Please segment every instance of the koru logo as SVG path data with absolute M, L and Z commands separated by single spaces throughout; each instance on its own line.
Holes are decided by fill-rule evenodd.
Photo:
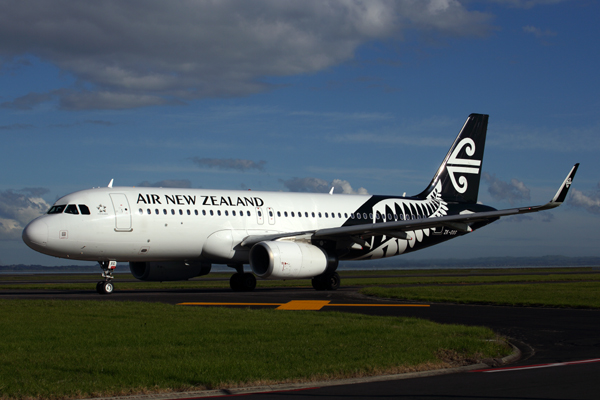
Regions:
M 467 179 L 463 174 L 478 174 L 481 166 L 481 160 L 463 159 L 457 158 L 460 151 L 464 148 L 467 155 L 471 158 L 475 153 L 475 142 L 470 138 L 464 138 L 459 143 L 452 153 L 447 164 L 447 169 L 451 179 L 451 181 L 455 190 L 460 193 L 465 193 L 468 187 L 468 183 Z M 458 181 L 455 174 L 459 174 Z

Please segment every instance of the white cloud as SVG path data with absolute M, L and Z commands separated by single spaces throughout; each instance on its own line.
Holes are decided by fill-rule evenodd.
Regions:
M 144 181 L 135 186 L 142 187 L 150 187 L 173 188 L 191 188 L 191 182 L 185 178 L 181 180 L 164 180 L 152 183 L 148 181 Z
M 46 212 L 50 206 L 45 200 L 39 197 L 48 191 L 46 189 L 36 188 L 27 188 L 18 191 L 8 190 L 0 192 L 0 240 L 20 240 L 23 229 L 29 222 Z
M 596 191 L 590 192 L 588 194 L 584 194 L 583 192 L 576 189 L 572 189 L 571 192 L 572 192 L 568 200 L 568 203 L 573 206 L 585 209 L 587 211 L 594 214 L 600 214 L 600 182 Z
M 56 101 L 62 109 L 119 109 L 181 102 L 204 97 L 223 97 L 247 95 L 272 88 L 263 78 L 311 73 L 351 60 L 359 46 L 373 40 L 399 39 L 405 29 L 415 29 L 440 36 L 482 36 L 489 31 L 489 15 L 476 11 L 469 11 L 457 0 L 356 0 L 352 1 L 312 0 L 297 1 L 267 0 L 176 1 L 149 0 L 86 2 L 71 0 L 50 1 L 4 2 L 0 6 L 0 59 L 14 63 L 26 56 L 32 56 L 54 65 L 75 77 L 78 85 L 42 93 L 30 93 L 2 103 L 3 107 L 29 109 L 43 102 Z
M 511 205 L 522 200 L 530 200 L 530 189 L 524 185 L 524 183 L 514 178 L 509 182 L 505 182 L 498 179 L 494 175 L 485 172 L 481 175 L 489 186 L 488 191 L 493 198 L 497 200 L 507 200 Z
M 191 159 L 197 166 L 202 167 L 216 168 L 220 169 L 229 170 L 234 170 L 245 171 L 255 169 L 260 171 L 264 171 L 264 167 L 267 162 L 263 160 L 256 162 L 251 160 L 241 159 L 228 159 L 206 158 L 201 158 L 195 157 Z
M 555 4 L 570 0 L 492 0 L 493 2 L 498 3 L 509 6 L 509 7 L 520 8 L 528 9 L 540 5 L 546 5 Z
M 356 190 L 353 189 L 349 182 L 345 180 L 335 179 L 331 182 L 328 182 L 322 179 L 311 177 L 299 178 L 295 177 L 288 180 L 282 181 L 285 187 L 292 192 L 328 193 L 333 186 L 334 190 L 334 193 L 340 194 L 360 194 L 364 195 L 368 194 L 368 191 L 362 187 Z
M 539 38 L 556 36 L 557 34 L 558 33 L 549 30 L 545 30 L 545 31 L 539 28 L 532 26 L 526 26 L 522 28 L 524 32 L 532 34 L 536 37 Z

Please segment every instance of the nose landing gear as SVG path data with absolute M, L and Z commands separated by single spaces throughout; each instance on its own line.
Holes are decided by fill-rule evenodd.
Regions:
M 103 271 L 102 276 L 104 279 L 104 281 L 99 281 L 96 286 L 96 291 L 100 294 L 111 294 L 114 290 L 114 286 L 112 280 L 114 279 L 113 272 L 116 267 L 117 263 L 116 261 L 103 261 L 99 263 Z

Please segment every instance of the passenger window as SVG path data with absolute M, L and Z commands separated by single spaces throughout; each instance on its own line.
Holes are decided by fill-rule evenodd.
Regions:
M 181 209 L 179 209 L 179 214 L 182 215 L 183 215 L 183 210 Z
M 291 217 L 294 217 L 295 216 L 293 211 L 292 213 L 291 211 Z
M 158 215 L 159 215 L 159 210 L 157 209 L 155 209 L 155 214 Z
M 236 212 L 234 209 L 232 212 L 232 216 L 236 216 Z
M 171 209 L 171 214 L 174 215 L 175 215 L 175 213 L 174 209 Z
M 187 215 L 191 215 L 191 213 L 189 209 L 187 211 Z
M 322 218 L 322 215 L 319 211 L 318 216 L 320 218 Z
M 298 212 L 298 217 L 302 217 L 302 213 L 300 212 Z
M 272 211 L 269 211 L 269 217 L 273 217 L 273 215 Z
M 348 214 L 346 213 L 344 213 L 344 218 L 348 218 Z
M 286 210 L 284 213 L 285 218 L 286 217 L 288 217 L 288 214 Z
M 357 219 L 361 219 L 361 214 L 359 213 L 356 214 Z
M 166 215 L 167 215 L 167 210 L 165 209 L 163 209 L 163 214 Z
M 206 215 L 206 210 L 202 210 L 202 213 L 205 217 Z
M 198 214 L 198 210 L 194 210 L 194 213 L 197 217 L 199 213 Z
M 250 217 L 251 215 L 250 211 L 247 211 L 247 216 Z
M 61 205 L 55 206 L 57 205 L 53 206 L 52 206 L 48 212 L 48 214 L 58 214 L 63 213 L 64 209 L 65 209 L 66 205 Z
M 228 216 L 228 212 L 226 209 L 224 212 L 225 216 Z
M 150 215 L 151 214 L 151 210 L 149 209 L 147 209 L 147 214 Z
M 143 215 L 143 209 L 140 208 L 139 211 L 139 215 Z
M 305 212 L 305 217 L 308 218 L 308 212 Z
M 279 217 L 281 217 L 281 213 L 279 210 L 277 213 L 278 218 Z
M 85 205 L 80 204 L 79 207 L 80 211 L 82 215 L 89 215 L 91 214 L 89 208 Z
M 76 205 L 74 204 L 68 204 L 64 212 L 70 214 L 78 215 L 79 213 L 79 212 Z

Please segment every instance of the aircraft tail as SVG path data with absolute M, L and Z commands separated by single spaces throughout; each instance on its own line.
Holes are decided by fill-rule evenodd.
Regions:
M 448 202 L 473 203 L 477 202 L 488 121 L 488 115 L 480 114 L 471 114 L 466 121 L 427 189 L 416 197 L 425 198 L 441 183 L 441 198 Z

